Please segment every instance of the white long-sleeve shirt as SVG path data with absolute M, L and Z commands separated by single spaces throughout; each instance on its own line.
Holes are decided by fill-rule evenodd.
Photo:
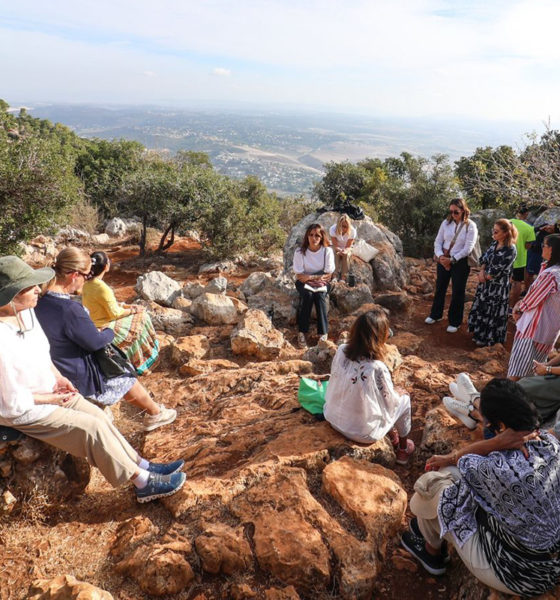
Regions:
M 394 389 L 389 369 L 381 360 L 368 360 L 352 361 L 347 358 L 344 352 L 347 344 L 343 344 L 338 349 L 332 363 L 330 380 L 328 384 L 323 412 L 326 420 L 338 431 L 350 439 L 358 442 L 369 443 L 382 438 L 395 424 L 405 405 L 410 406 L 410 397 L 406 394 L 400 395 Z
M 33 398 L 33 393 L 51 393 L 57 383 L 52 367 L 48 341 L 37 319 L 30 309 L 19 313 L 20 317 L 27 329 L 34 323 L 34 327 L 22 335 L 18 334 L 18 329 L 7 323 L 0 321 L 0 424 L 17 426 L 30 423 L 47 416 L 55 410 L 57 406 L 45 404 L 36 405 Z
M 308 248 L 304 255 L 300 248 L 296 249 L 293 260 L 293 269 L 296 274 L 303 274 L 310 275 L 321 272 L 324 273 L 333 273 L 335 269 L 334 255 L 333 250 L 329 247 L 320 247 L 317 251 L 313 252 Z
M 476 225 L 473 221 L 469 220 L 463 226 L 450 252 L 450 256 L 456 260 L 459 260 L 468 256 L 473 249 L 477 240 L 478 234 L 478 230 Z M 450 246 L 457 229 L 461 225 L 452 220 L 448 222 L 446 218 L 441 224 L 434 243 L 434 254 L 438 257 L 444 254 L 444 249 L 447 250 Z

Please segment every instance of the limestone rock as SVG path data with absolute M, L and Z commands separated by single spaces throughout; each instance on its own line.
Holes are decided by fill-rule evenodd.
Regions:
M 388 309 L 393 313 L 409 312 L 411 305 L 411 301 L 409 295 L 400 291 L 395 293 L 389 293 L 376 296 L 374 302 Z
M 183 296 L 179 296 L 174 299 L 172 304 L 172 308 L 186 312 L 190 312 L 192 305 L 192 300 Z
M 113 557 L 122 557 L 129 553 L 138 546 L 145 544 L 157 533 L 157 529 L 153 523 L 146 517 L 142 516 L 137 516 L 129 519 L 122 523 L 118 528 L 112 544 L 110 552 Z
M 257 598 L 257 592 L 253 591 L 247 584 L 241 583 L 233 583 L 229 589 L 229 596 L 227 596 L 233 600 L 251 600 Z
M 228 286 L 228 280 L 222 276 L 218 276 L 210 281 L 204 288 L 204 292 L 214 294 L 225 294 Z
M 89 241 L 91 237 L 89 233 L 83 230 L 68 226 L 61 228 L 56 235 L 55 241 L 60 244 L 63 243 L 81 243 Z
M 319 341 L 317 345 L 309 347 L 305 352 L 303 356 L 303 360 L 308 361 L 312 363 L 314 372 L 319 374 L 330 373 L 332 361 L 337 350 L 337 346 L 332 341 L 329 340 L 325 341 Z
M 269 273 L 261 272 L 257 271 L 250 274 L 241 286 L 241 290 L 247 298 L 256 294 L 261 291 L 270 284 L 272 279 Z
M 195 539 L 195 545 L 197 552 L 201 559 L 203 570 L 213 574 L 223 573 L 227 575 L 232 575 L 239 571 L 246 571 L 252 563 L 252 553 L 248 542 L 244 537 L 242 529 L 235 529 L 223 524 L 215 524 L 207 526 L 203 533 Z
M 178 366 L 183 364 L 192 359 L 200 359 L 206 357 L 210 350 L 210 345 L 207 337 L 203 335 L 192 335 L 178 338 L 171 345 L 171 357 L 172 363 Z
M 145 302 L 139 302 L 145 306 L 149 312 L 155 329 L 166 333 L 175 337 L 183 336 L 191 330 L 194 319 L 190 314 L 178 309 L 163 307 L 155 302 Z
M 139 276 L 134 290 L 143 298 L 149 301 L 153 301 L 168 307 L 171 306 L 175 298 L 179 296 L 181 292 L 181 288 L 180 284 L 160 271 L 153 271 Z
M 113 218 L 107 222 L 105 228 L 105 232 L 108 236 L 115 237 L 122 237 L 127 234 L 127 230 L 126 225 L 122 219 L 118 218 Z
M 11 512 L 15 507 L 17 503 L 17 500 L 13 494 L 9 490 L 5 490 L 0 497 L 0 513 L 7 514 Z
M 295 510 L 287 509 L 280 512 L 264 509 L 254 520 L 255 531 L 253 537 L 255 545 L 255 553 L 261 569 L 269 572 L 283 582 L 294 584 L 310 589 L 317 587 L 325 587 L 330 577 L 329 553 L 318 531 Z
M 503 362 L 493 359 L 483 364 L 481 368 L 482 371 L 490 375 L 497 376 L 503 376 L 505 372 Z
M 422 338 L 412 333 L 406 332 L 400 332 L 391 338 L 391 343 L 397 347 L 401 354 L 405 355 L 414 354 L 418 354 L 423 342 Z
M 480 438 L 481 434 L 476 430 L 472 432 L 463 425 L 459 420 L 455 420 L 445 409 L 442 404 L 426 413 L 424 430 L 420 448 L 427 451 L 427 456 L 434 454 L 446 454 L 450 452 L 455 448 Z
M 230 324 L 236 323 L 238 319 L 238 312 L 233 301 L 230 297 L 215 294 L 203 293 L 194 300 L 191 309 L 192 314 L 209 325 Z
M 498 361 L 502 361 L 509 355 L 502 344 L 496 344 L 492 346 L 482 347 L 477 349 L 470 353 L 470 357 L 479 362 Z
M 109 235 L 106 233 L 99 233 L 101 234 L 96 234 L 91 236 L 91 240 L 92 244 L 97 245 L 105 245 L 109 243 L 110 241 Z
M 233 261 L 226 260 L 210 263 L 206 263 L 200 266 L 198 272 L 200 274 L 204 274 L 216 272 L 232 272 L 235 268 Z
M 395 535 L 401 527 L 407 506 L 407 495 L 397 475 L 383 466 L 345 456 L 327 465 L 322 474 L 322 482 L 325 491 L 336 500 L 345 511 L 351 515 L 356 522 L 360 524 L 375 542 L 376 549 L 380 554 L 384 554 L 387 541 Z
M 364 282 L 354 287 L 350 287 L 346 284 L 342 282 L 338 282 L 332 287 L 331 296 L 339 311 L 346 314 L 354 312 L 364 304 L 368 304 L 373 302 L 371 290 Z
M 290 293 L 275 290 L 271 294 L 271 288 L 266 288 L 264 291 L 248 297 L 248 304 L 249 308 L 261 310 L 270 318 L 275 325 L 286 325 L 295 323 L 296 314 L 296 310 L 298 299 L 295 289 Z
M 34 581 L 30 588 L 26 597 L 29 600 L 113 600 L 113 596 L 108 592 L 94 586 L 88 583 L 78 581 L 74 576 L 68 575 L 62 575 L 52 579 L 42 579 Z
M 182 293 L 184 297 L 193 300 L 200 295 L 205 292 L 205 287 L 201 283 L 197 282 L 188 282 L 182 289 Z
M 270 588 L 264 591 L 264 600 L 300 600 L 300 597 L 296 590 L 293 586 L 289 586 L 282 589 L 276 588 Z
M 22 466 L 28 466 L 37 461 L 41 457 L 44 447 L 42 443 L 32 438 L 24 436 L 12 452 L 13 458 Z
M 120 561 L 115 567 L 117 572 L 128 576 L 136 580 L 141 589 L 148 594 L 156 596 L 162 596 L 168 594 L 176 594 L 186 589 L 194 578 L 194 574 L 191 566 L 184 556 L 185 552 L 191 549 L 186 547 L 184 551 L 178 550 L 171 544 L 155 544 L 146 546 L 138 546 L 132 555 Z
M 372 267 L 370 263 L 366 262 L 355 256 L 351 256 L 349 270 L 350 273 L 354 276 L 356 285 L 362 284 L 366 284 L 370 290 L 374 289 L 374 277 Z
M 196 376 L 215 372 L 226 369 L 236 369 L 240 366 L 231 361 L 224 359 L 217 359 L 203 360 L 191 359 L 180 366 L 179 373 L 184 376 Z
M 546 224 L 555 224 L 560 222 L 560 207 L 551 207 L 539 215 L 539 217 L 535 220 L 534 225 L 536 227 Z
M 278 357 L 285 343 L 283 334 L 274 327 L 269 319 L 262 311 L 254 309 L 249 309 L 243 316 L 232 333 L 231 338 L 231 346 L 234 354 L 249 356 L 254 356 L 262 360 L 271 360 Z

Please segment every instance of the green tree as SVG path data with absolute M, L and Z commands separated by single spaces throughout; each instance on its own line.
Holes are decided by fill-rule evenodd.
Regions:
M 347 200 L 351 203 L 355 204 L 362 199 L 367 190 L 367 184 L 369 177 L 368 171 L 362 166 L 345 161 L 340 163 L 332 162 L 324 164 L 325 172 L 324 177 L 314 187 L 313 194 L 318 200 L 328 206 L 333 206 L 336 202 Z
M 190 166 L 203 167 L 212 169 L 213 167 L 210 158 L 208 154 L 204 152 L 191 151 L 187 150 L 179 150 L 176 154 L 174 160 L 181 166 Z

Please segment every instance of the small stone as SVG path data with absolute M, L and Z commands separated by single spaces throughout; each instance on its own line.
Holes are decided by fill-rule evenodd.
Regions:
M 208 338 L 203 335 L 192 335 L 177 338 L 174 343 L 171 344 L 171 360 L 174 365 L 181 365 L 192 359 L 200 359 L 206 357 L 210 350 L 210 344 Z
M 17 500 L 13 494 L 8 490 L 6 490 L 1 497 L 0 507 L 0 511 L 5 514 L 10 513 L 14 508 L 17 503 Z

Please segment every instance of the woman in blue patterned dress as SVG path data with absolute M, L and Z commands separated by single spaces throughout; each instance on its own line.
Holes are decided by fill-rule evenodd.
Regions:
M 473 339 L 478 346 L 488 346 L 505 342 L 507 330 L 508 310 L 510 287 L 510 280 L 517 252 L 515 244 L 517 237 L 517 231 L 510 221 L 506 219 L 499 219 L 494 224 L 492 234 L 494 240 L 480 259 L 481 269 L 478 276 L 479 283 L 468 319 L 468 329 L 474 334 Z

